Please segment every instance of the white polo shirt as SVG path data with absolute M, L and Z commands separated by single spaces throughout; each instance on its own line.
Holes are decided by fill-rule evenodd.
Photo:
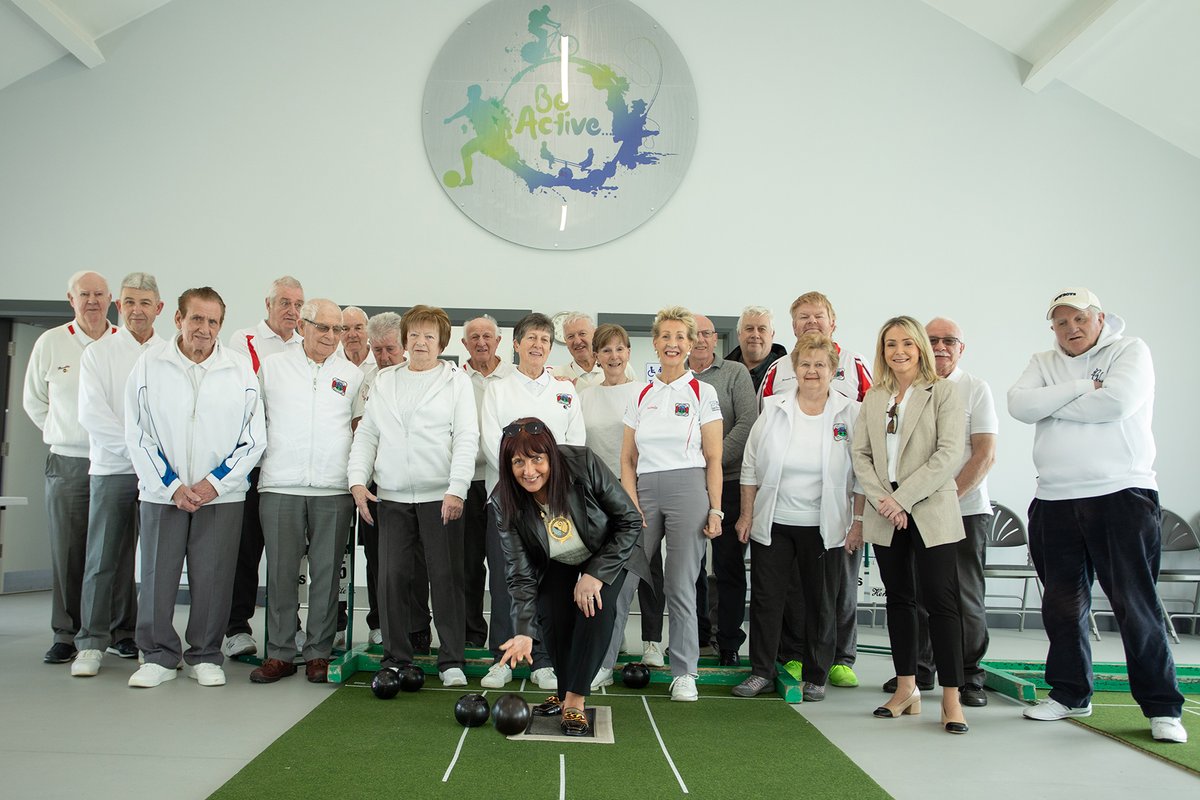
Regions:
M 268 326 L 265 320 L 259 322 L 253 327 L 234 332 L 230 337 L 228 343 L 231 348 L 249 357 L 256 375 L 263 360 L 271 355 L 284 352 L 292 348 L 303 348 L 303 337 L 295 331 L 288 340 L 284 340 Z
M 971 436 L 975 434 L 998 434 L 998 421 L 990 388 L 986 382 L 957 368 L 946 378 L 955 384 L 963 401 L 966 414 L 966 437 L 962 461 L 959 470 L 972 456 Z M 960 498 L 959 503 L 962 515 L 991 514 L 990 499 L 987 490 L 987 480 L 985 475 L 975 489 Z
M 637 474 L 692 468 L 704 468 L 706 464 L 701 445 L 701 426 L 713 421 L 722 422 L 722 415 L 716 391 L 710 384 L 697 380 L 689 369 L 672 383 L 664 383 L 658 375 L 629 403 L 623 420 L 625 425 L 635 430 L 635 440 L 638 450 Z
M 488 383 L 503 379 L 516 371 L 516 367 L 512 362 L 501 359 L 492 372 L 486 375 L 474 368 L 468 359 L 461 364 L 462 368 L 470 380 L 474 390 L 477 413 L 477 419 L 482 430 L 482 409 Z M 484 450 L 481 446 L 477 452 L 475 471 L 473 481 L 485 480 L 487 464 Z

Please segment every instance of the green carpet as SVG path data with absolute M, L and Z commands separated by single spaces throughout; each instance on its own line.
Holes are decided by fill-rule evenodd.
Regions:
M 1160 758 L 1176 764 L 1200 775 L 1200 702 L 1194 699 L 1185 698 L 1182 720 L 1189 737 L 1188 744 L 1154 742 L 1150 735 L 1149 722 L 1129 693 L 1115 692 L 1096 692 L 1092 698 L 1093 713 L 1090 717 L 1076 718 L 1072 721 Z M 1039 692 L 1039 696 L 1045 696 L 1046 692 Z
M 777 698 L 732 699 L 728 687 L 702 687 L 699 703 L 670 703 L 664 686 L 653 685 L 642 693 L 611 686 L 607 695 L 593 694 L 591 704 L 612 706 L 615 744 L 509 741 L 489 726 L 466 730 L 453 717 L 454 702 L 465 691 L 479 691 L 476 680 L 468 690 L 443 690 L 437 685 L 387 701 L 378 700 L 365 685 L 370 676 L 362 672 L 336 691 L 211 796 L 216 799 L 327 796 L 341 799 L 392 796 L 410 799 L 466 797 L 470 794 L 516 798 L 684 797 L 682 782 L 689 798 L 772 797 L 883 799 L 889 796 L 799 713 Z M 546 693 L 528 690 L 525 699 L 538 703 Z

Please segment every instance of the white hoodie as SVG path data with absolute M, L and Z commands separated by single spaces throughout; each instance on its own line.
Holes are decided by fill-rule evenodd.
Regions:
M 1122 336 L 1124 320 L 1108 313 L 1096 345 L 1080 356 L 1070 356 L 1059 348 L 1034 355 L 1022 376 L 1008 392 L 1009 413 L 1018 420 L 1036 425 L 1033 459 L 1038 473 L 1036 497 L 1043 500 L 1076 499 L 1101 496 L 1130 488 L 1158 489 L 1153 468 L 1156 449 L 1151 428 L 1155 379 L 1150 351 L 1141 339 Z M 1093 381 L 1102 381 L 1102 388 L 1095 390 Z

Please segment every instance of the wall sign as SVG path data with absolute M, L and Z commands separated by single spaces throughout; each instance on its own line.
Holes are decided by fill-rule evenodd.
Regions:
M 577 249 L 604 243 L 628 233 L 659 211 L 681 182 L 695 148 L 698 120 L 696 92 L 686 62 L 670 37 L 649 15 L 627 0 L 567 0 L 544 6 L 530 0 L 493 0 L 460 25 L 441 49 L 426 84 L 423 103 L 423 133 L 427 155 L 436 177 L 452 201 L 477 224 L 496 235 L 519 244 L 542 249 Z

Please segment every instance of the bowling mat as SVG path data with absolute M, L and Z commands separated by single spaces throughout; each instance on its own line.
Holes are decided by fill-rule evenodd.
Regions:
M 1156 742 L 1150 735 L 1149 722 L 1129 693 L 1115 692 L 1096 692 L 1092 698 L 1093 713 L 1090 717 L 1072 718 L 1071 721 L 1111 738 L 1194 772 L 1200 775 L 1200 749 L 1197 745 L 1200 740 L 1200 702 L 1195 695 L 1185 695 L 1182 720 L 1190 738 L 1187 744 Z M 1038 691 L 1039 698 L 1046 696 L 1047 691 Z
M 583 743 L 614 744 L 611 710 L 609 706 L 592 706 L 585 709 L 585 714 L 588 720 L 590 731 L 586 736 L 567 736 L 562 733 L 560 725 L 561 717 L 557 716 L 550 717 L 532 716 L 526 732 L 507 737 L 515 741 L 537 741 L 558 742 L 572 744 Z

